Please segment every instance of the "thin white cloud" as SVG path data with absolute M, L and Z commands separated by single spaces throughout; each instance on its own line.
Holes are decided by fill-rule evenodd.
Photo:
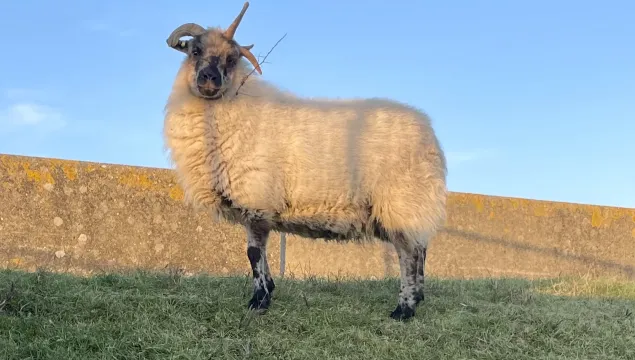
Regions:
M 36 125 L 44 123 L 62 123 L 62 113 L 53 108 L 43 105 L 31 103 L 18 103 L 10 106 L 8 110 L 8 118 L 14 123 L 26 125 Z
M 19 103 L 15 103 L 0 111 L 0 124 L 12 126 L 18 126 L 43 127 L 49 129 L 57 129 L 66 125 L 63 115 L 59 110 L 49 106 L 35 103 L 25 102 L 21 102 Z
M 1 131 L 7 131 L 27 128 L 42 131 L 58 130 L 66 125 L 66 120 L 61 110 L 47 104 L 48 92 L 36 89 L 22 88 L 10 88 L 4 90 L 4 99 L 0 99 L 0 119 Z
M 464 164 L 464 163 L 477 161 L 494 157 L 498 153 L 492 149 L 474 149 L 476 150 L 464 151 L 450 151 L 446 152 L 446 158 L 448 163 L 448 167 L 455 167 Z

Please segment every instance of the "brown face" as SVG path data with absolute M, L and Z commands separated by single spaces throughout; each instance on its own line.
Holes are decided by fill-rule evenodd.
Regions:
M 193 37 L 189 42 L 187 52 L 188 56 L 187 60 L 191 68 L 190 83 L 190 87 L 195 95 L 208 99 L 219 99 L 231 85 L 238 62 L 241 55 L 239 45 L 232 40 L 226 40 L 221 34 L 212 31 Z

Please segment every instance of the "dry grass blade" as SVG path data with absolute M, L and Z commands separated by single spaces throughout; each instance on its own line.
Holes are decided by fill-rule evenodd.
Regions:
M 15 284 L 16 283 L 12 282 L 9 290 L 7 293 L 0 302 L 0 312 L 2 312 L 8 303 L 14 298 L 16 293 L 15 288 Z
M 286 32 L 274 45 L 267 53 L 263 58 L 258 64 L 260 65 L 264 64 L 266 59 L 277 46 L 286 36 Z M 239 86 L 236 91 L 236 97 L 239 93 L 240 88 L 244 85 L 249 76 L 251 76 L 256 69 L 255 70 L 255 66 L 242 80 Z

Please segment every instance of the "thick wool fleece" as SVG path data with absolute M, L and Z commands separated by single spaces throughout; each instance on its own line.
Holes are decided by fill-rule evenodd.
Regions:
M 378 224 L 389 233 L 401 233 L 396 239 L 402 239 L 409 248 L 417 244 L 425 247 L 429 238 L 445 220 L 446 188 L 446 161 L 426 114 L 405 105 L 382 99 L 326 100 L 304 99 L 281 91 L 252 74 L 236 94 L 241 80 L 248 71 L 242 59 L 224 98 L 211 102 L 191 95 L 190 84 L 194 75 L 191 67 L 182 66 L 178 73 L 165 110 L 164 137 L 176 170 L 178 182 L 184 190 L 188 203 L 205 208 L 221 219 L 240 223 L 240 217 L 225 207 L 224 197 L 249 216 L 257 215 L 269 222 L 274 230 L 293 232 L 309 237 L 331 232 L 343 237 L 366 239 L 372 237 Z

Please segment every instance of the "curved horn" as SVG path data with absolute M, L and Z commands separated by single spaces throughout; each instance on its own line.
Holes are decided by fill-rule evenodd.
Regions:
M 180 42 L 180 38 L 184 36 L 194 36 L 205 32 L 205 29 L 201 26 L 197 24 L 193 23 L 186 23 L 176 28 L 170 35 L 165 42 L 172 48 L 183 47 L 183 43 Z
M 260 67 L 255 57 L 249 50 L 253 47 L 253 43 L 252 45 L 244 46 L 240 46 L 240 54 L 247 58 L 254 67 L 258 72 L 258 73 L 262 75 L 262 72 Z
M 229 27 L 225 30 L 224 35 L 227 39 L 233 39 L 235 33 L 237 28 L 239 25 L 246 11 L 249 6 L 249 2 L 245 2 L 241 11 Z

